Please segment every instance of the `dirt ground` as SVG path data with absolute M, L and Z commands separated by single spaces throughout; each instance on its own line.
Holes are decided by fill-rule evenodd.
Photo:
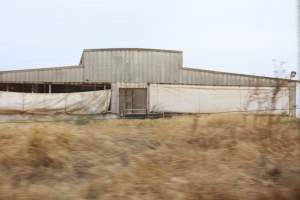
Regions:
M 286 117 L 281 117 L 238 115 L 209 115 L 205 116 L 189 116 L 166 119 L 148 120 L 103 120 L 95 121 L 81 120 L 73 122 L 15 123 L 0 123 L 0 200 L 28 199 L 39 200 L 65 200 L 102 199 L 106 200 L 115 199 L 148 200 L 152 199 L 181 200 L 262 200 L 267 199 L 290 200 L 300 200 L 300 122 Z

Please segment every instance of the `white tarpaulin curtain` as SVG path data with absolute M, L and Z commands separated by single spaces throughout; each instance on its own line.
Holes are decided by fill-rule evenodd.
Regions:
M 51 93 L 47 94 L 43 93 L 27 93 L 5 92 L 0 92 L 0 112 L 5 113 L 9 112 L 10 113 L 18 112 L 27 113 L 58 113 L 81 114 L 99 114 L 108 111 L 109 106 L 111 97 L 111 90 L 104 90 L 100 91 L 85 92 L 73 93 Z
M 253 112 L 258 111 L 262 112 L 283 113 L 289 113 L 289 91 L 287 87 L 276 88 L 270 87 L 238 87 L 216 86 L 198 86 L 176 85 L 164 85 L 154 84 L 150 86 L 150 112 L 165 112 L 188 113 L 207 113 L 230 112 Z

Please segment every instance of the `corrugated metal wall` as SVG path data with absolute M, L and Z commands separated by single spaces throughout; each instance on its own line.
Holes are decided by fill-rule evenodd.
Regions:
M 105 50 L 86 50 L 83 55 L 84 73 L 84 79 L 93 82 L 133 83 L 151 83 L 174 84 L 192 84 L 228 86 L 278 86 L 278 80 L 270 78 L 237 74 L 218 72 L 187 68 L 183 68 L 183 59 L 182 52 L 176 51 L 169 51 L 129 49 L 120 49 L 116 50 L 109 49 Z M 288 81 L 280 82 L 280 85 L 287 85 Z
M 84 51 L 83 62 L 85 67 L 84 72 L 84 79 L 93 82 L 111 82 L 146 83 L 150 82 L 155 83 L 174 82 L 178 81 L 178 73 L 182 65 L 182 53 L 167 51 L 132 50 L 103 50 L 99 51 Z
M 183 59 L 182 52 L 178 51 L 164 50 L 142 49 L 92 49 L 90 50 L 84 50 L 81 63 L 82 67 L 78 66 L 55 68 L 40 69 L 0 72 L 0 81 L 3 82 L 90 82 L 113 83 L 146 83 L 169 84 L 182 84 L 230 86 L 277 86 L 279 80 L 271 78 L 219 72 L 187 68 L 183 68 Z M 282 85 L 287 85 L 288 81 L 285 81 L 284 84 L 280 83 Z
M 195 69 L 183 68 L 180 72 L 179 77 L 180 75 L 179 82 L 179 83 L 186 84 L 192 84 L 196 85 L 198 84 L 203 85 L 207 85 L 230 86 L 277 86 L 278 84 L 287 86 L 288 82 L 289 81 L 282 81 L 282 80 L 263 77 L 253 76 L 247 75 L 243 75 L 228 73 L 217 72 L 205 70 Z
M 3 82 L 82 82 L 83 80 L 83 67 L 75 66 L 73 67 L 48 68 L 42 69 L 38 69 L 20 70 L 14 71 L 0 72 L 0 81 Z

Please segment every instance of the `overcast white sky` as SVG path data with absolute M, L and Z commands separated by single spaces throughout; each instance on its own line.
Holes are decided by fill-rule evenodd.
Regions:
M 228 0 L 224 1 L 218 0 L 25 0 L 1 0 L 0 15 L 0 70 L 19 69 L 23 68 L 74 65 L 78 64 L 82 48 L 134 47 L 175 49 L 184 51 L 184 66 L 241 73 L 273 76 L 274 60 L 287 62 L 283 66 L 288 70 L 296 70 L 297 58 L 296 0 Z

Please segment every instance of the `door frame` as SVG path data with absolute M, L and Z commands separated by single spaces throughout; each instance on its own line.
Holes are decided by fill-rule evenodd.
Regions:
M 141 114 L 146 115 L 148 112 L 148 90 L 149 92 L 148 88 L 119 88 L 119 103 L 118 101 L 119 107 L 119 115 L 121 116 L 133 114 Z M 143 107 L 145 108 L 135 108 L 134 91 L 136 90 L 143 90 L 145 95 L 144 98 Z M 128 106 L 132 108 L 127 109 L 132 111 L 127 112 L 126 104 L 127 100 L 128 97 L 131 98 L 131 106 Z M 131 91 L 131 95 L 130 93 L 129 96 L 127 96 L 128 91 Z M 124 110 L 125 108 L 125 112 Z

